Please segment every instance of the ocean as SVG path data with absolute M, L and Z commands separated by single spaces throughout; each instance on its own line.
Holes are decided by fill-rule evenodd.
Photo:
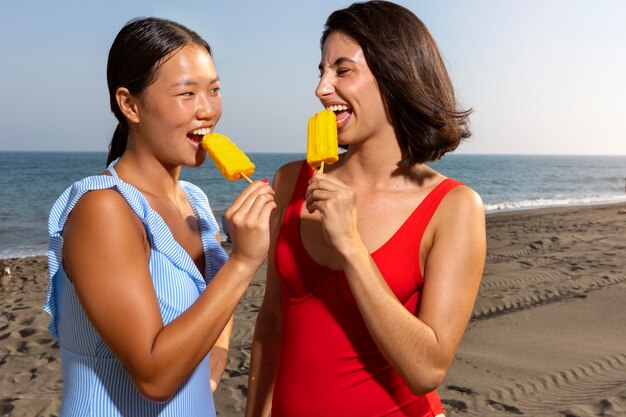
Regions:
M 476 190 L 484 201 L 487 213 L 548 207 L 626 202 L 626 156 L 531 156 L 451 154 L 430 165 L 444 174 L 459 180 Z M 0 177 L 0 259 L 41 255 L 46 254 L 48 241 L 47 228 L 47 217 L 52 204 L 68 185 L 81 178 L 101 172 L 105 167 L 106 153 L 42 153 L 0 152 L 0 166 L 4 167 L 4 175 Z M 236 196 L 246 185 L 246 181 L 226 182 L 208 160 L 203 166 L 197 169 L 184 169 L 180 178 L 193 182 L 205 191 L 218 220 Z M 304 158 L 304 154 L 264 153 L 249 153 L 250 157 L 257 166 L 254 179 L 271 178 L 276 169 L 288 161 Z

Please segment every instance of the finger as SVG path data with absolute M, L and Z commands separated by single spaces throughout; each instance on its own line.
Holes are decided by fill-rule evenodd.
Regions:
M 310 213 L 315 212 L 313 211 L 317 210 L 323 211 L 322 206 L 323 204 L 324 209 L 336 199 L 337 193 L 321 190 L 317 190 L 313 192 L 305 202 L 305 206 Z
M 324 182 L 331 183 L 340 186 L 345 186 L 345 185 L 342 181 L 337 178 L 336 177 L 325 174 L 316 173 L 314 176 L 309 179 L 309 184 Z
M 254 224 L 259 221 L 260 214 L 264 205 L 274 200 L 273 192 L 261 192 L 257 193 L 254 193 L 249 196 L 232 215 L 232 220 L 236 227 L 254 227 L 258 225 Z
M 313 175 L 309 180 L 309 183 L 313 182 L 320 179 L 328 176 L 328 175 L 323 173 L 316 169 Z
M 272 211 L 277 208 L 277 203 L 273 200 L 269 202 L 263 206 L 262 210 L 259 216 L 259 221 L 269 226 L 270 218 Z
M 309 193 L 309 194 L 306 199 L 306 204 L 309 205 L 315 202 L 319 201 L 330 200 L 336 193 L 332 191 L 330 191 L 317 189 Z
M 335 190 L 347 189 L 348 187 L 342 182 L 334 178 L 330 177 L 326 177 L 310 183 L 308 188 L 314 189 Z
M 249 209 L 250 199 L 253 196 L 263 192 L 267 192 L 273 194 L 275 193 L 268 184 L 267 182 L 261 181 L 255 181 L 241 192 L 237 198 L 233 202 L 225 214 L 227 218 L 232 218 L 232 216 L 244 206 L 247 204 Z
M 323 180 L 321 181 L 317 181 L 312 183 L 308 186 L 305 194 L 305 198 L 309 198 L 309 196 L 317 191 L 338 192 L 346 187 L 330 181 Z
M 322 217 L 323 219 L 323 215 L 327 207 L 326 201 L 314 201 L 309 204 L 307 204 L 306 208 L 309 213 L 311 214 L 315 212 L 316 211 L 318 211 Z
M 264 193 L 255 196 L 254 200 L 246 214 L 248 219 L 254 222 L 261 222 L 261 214 L 265 206 L 269 204 L 274 204 L 274 196 L 268 193 Z
M 232 207 L 237 208 L 251 195 L 258 191 L 261 188 L 265 187 L 269 187 L 268 182 L 263 180 L 263 181 L 258 180 L 254 181 L 243 190 L 233 202 L 231 205 Z

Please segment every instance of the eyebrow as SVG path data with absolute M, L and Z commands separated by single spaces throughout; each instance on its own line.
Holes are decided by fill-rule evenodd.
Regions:
M 357 62 L 347 57 L 340 57 L 338 58 L 330 65 L 334 67 L 344 63 L 344 62 L 355 63 Z M 320 71 L 323 69 L 323 65 L 320 63 L 318 67 Z
M 183 79 L 171 85 L 170 84 L 170 88 L 175 88 L 183 86 L 187 86 L 196 85 L 198 84 L 198 82 L 188 79 Z M 213 84 L 221 80 L 220 79 L 219 77 L 215 77 L 214 79 L 210 80 L 210 84 Z

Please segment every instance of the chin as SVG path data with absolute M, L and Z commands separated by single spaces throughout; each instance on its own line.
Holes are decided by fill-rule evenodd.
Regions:
M 203 151 L 196 154 L 195 162 L 190 166 L 194 167 L 198 167 L 200 166 L 206 161 L 207 157 L 207 153 Z

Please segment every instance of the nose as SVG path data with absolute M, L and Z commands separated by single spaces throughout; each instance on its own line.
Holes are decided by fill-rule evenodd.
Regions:
M 321 100 L 328 96 L 334 92 L 334 84 L 331 78 L 330 74 L 322 74 L 319 82 L 317 87 L 315 91 L 315 95 Z
M 214 96 L 203 94 L 198 94 L 198 98 L 196 110 L 196 118 L 204 120 L 208 120 L 214 118 L 220 119 L 221 114 L 221 109 L 222 109 L 220 96 Z

